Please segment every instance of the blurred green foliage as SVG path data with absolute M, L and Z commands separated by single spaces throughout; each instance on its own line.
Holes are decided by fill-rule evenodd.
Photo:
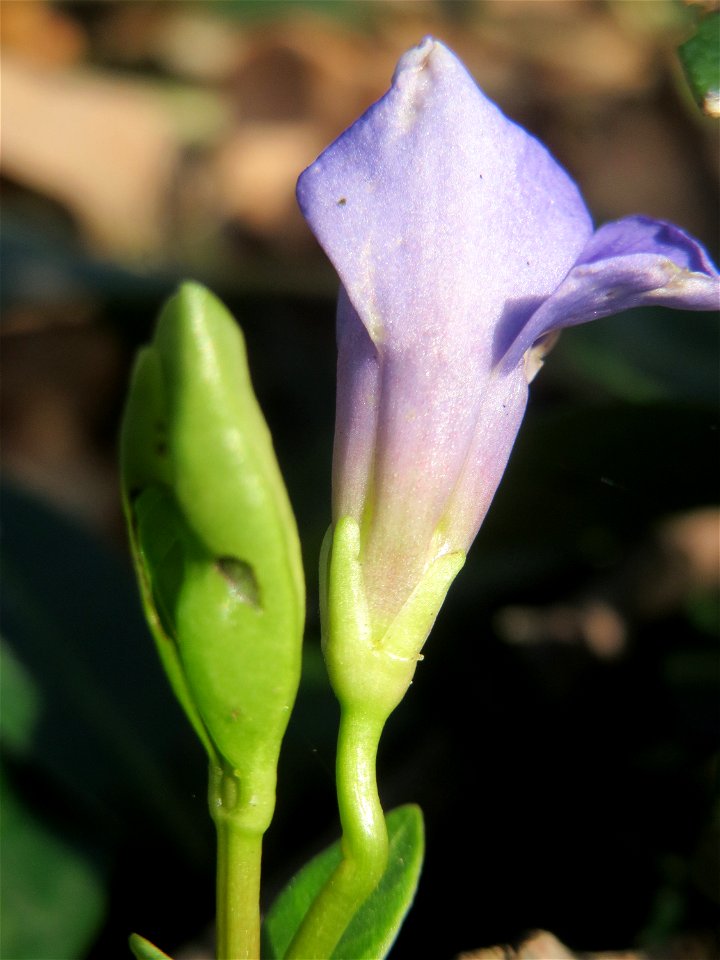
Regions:
M 0 929 L 0 955 L 9 960 L 34 960 L 51 957 L 55 960 L 71 960 L 85 954 L 103 921 L 107 905 L 107 878 L 77 842 L 56 832 L 44 817 L 34 814 L 3 777 L 0 782 L 3 816 L 3 872 L 6 879 L 2 893 L 2 925 Z
M 701 18 L 694 35 L 679 47 L 679 55 L 695 98 L 699 106 L 712 117 L 720 117 L 720 11 L 716 10 Z
M 129 566 L 70 521 L 17 490 L 7 486 L 2 490 L 3 538 L 3 624 L 2 709 L 3 713 L 2 956 L 19 960 L 52 960 L 86 955 L 106 919 L 110 884 L 125 853 L 171 848 L 192 871 L 210 864 L 211 837 L 204 823 L 204 797 L 189 803 L 188 783 L 198 786 L 204 773 L 201 751 L 194 745 L 149 648 Z M 133 876 L 132 885 L 151 899 L 154 881 Z

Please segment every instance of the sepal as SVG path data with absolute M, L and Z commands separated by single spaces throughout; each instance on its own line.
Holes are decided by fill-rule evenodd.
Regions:
M 401 700 L 412 681 L 421 651 L 451 584 L 465 562 L 465 554 L 461 552 L 443 554 L 430 563 L 408 599 L 388 626 L 379 626 L 372 621 L 364 587 L 360 555 L 361 541 L 360 529 L 353 517 L 345 516 L 339 520 L 326 539 L 321 558 L 323 649 L 330 679 L 337 697 L 344 706 L 356 705 L 363 711 L 387 717 Z

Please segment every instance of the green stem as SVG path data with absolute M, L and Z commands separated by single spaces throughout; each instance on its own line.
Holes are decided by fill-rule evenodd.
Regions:
M 220 767 L 211 764 L 210 789 L 211 813 L 216 826 L 217 838 L 217 881 L 216 954 L 217 960 L 260 960 L 260 890 L 262 841 L 266 824 L 253 823 L 247 801 L 243 802 L 237 778 Z
M 311 906 L 286 954 L 286 960 L 328 960 L 358 908 L 376 887 L 386 869 L 388 857 L 388 838 L 385 820 L 378 794 L 376 776 L 376 759 L 379 740 L 386 718 L 369 717 L 364 709 L 343 706 L 339 730 L 336 769 L 339 811 L 343 833 L 342 846 L 344 857 Z
M 217 960 L 258 960 L 260 953 L 260 917 L 259 906 L 262 835 L 248 834 L 229 821 L 217 824 L 218 847 L 217 882 Z

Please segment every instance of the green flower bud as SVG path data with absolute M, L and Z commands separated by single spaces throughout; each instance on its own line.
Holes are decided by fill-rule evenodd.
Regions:
M 135 563 L 146 613 L 165 669 L 177 697 L 213 761 L 238 777 L 241 788 L 254 791 L 253 778 L 262 769 L 271 780 L 299 682 L 304 611 L 304 581 L 296 526 L 266 425 L 252 389 L 242 332 L 222 304 L 204 287 L 186 282 L 162 310 L 153 342 L 138 356 L 123 423 L 121 447 L 123 496 Z

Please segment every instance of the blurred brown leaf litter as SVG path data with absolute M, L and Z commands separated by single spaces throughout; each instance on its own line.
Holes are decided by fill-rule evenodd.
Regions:
M 716 956 L 713 943 L 707 939 L 684 939 L 657 950 L 647 951 L 574 952 L 570 950 L 552 934 L 546 931 L 537 931 L 516 947 L 506 946 L 495 946 L 461 954 L 458 960 L 712 960 Z
M 249 5 L 252 16 L 230 15 L 225 3 L 144 0 L 73 3 L 17 0 L 2 3 L 3 201 L 6 216 L 16 212 L 41 233 L 58 229 L 92 256 L 143 274 L 159 266 L 239 289 L 331 291 L 332 275 L 299 217 L 294 198 L 296 175 L 372 101 L 385 91 L 399 54 L 429 32 L 438 35 L 459 53 L 484 89 L 512 116 L 544 139 L 580 182 L 591 208 L 601 220 L 636 211 L 676 219 L 700 237 L 712 238 L 716 218 L 707 191 L 714 192 L 716 133 L 677 92 L 674 47 L 688 29 L 679 6 L 664 0 L 623 0 L 597 3 L 584 0 L 488 0 L 482 3 L 394 2 L 320 6 L 264 2 Z M 112 450 L 93 455 L 93 430 L 72 394 L 84 384 L 83 371 L 94 351 L 114 351 L 111 333 L 92 331 L 102 308 L 65 277 L 49 277 L 46 265 L 38 276 L 31 271 L 3 312 L 3 334 L 24 339 L 5 348 L 5 362 L 14 369 L 4 386 L 5 469 L 65 505 L 83 469 L 89 490 L 101 489 L 112 467 Z M 63 354 L 64 392 L 37 378 L 49 351 Z M 117 379 L 110 374 L 95 385 L 98 407 L 117 401 Z M 87 518 L 101 521 L 108 497 L 92 495 Z M 118 345 L 115 357 L 98 361 L 115 369 L 127 361 Z M 51 446 L 46 441 L 37 423 L 53 424 Z M 683 175 L 691 160 L 695 175 Z
M 512 606 L 501 609 L 496 613 L 496 628 L 505 641 L 519 645 L 581 643 L 600 659 L 611 659 L 624 653 L 633 622 L 654 620 L 675 612 L 699 592 L 720 589 L 720 512 L 713 506 L 668 518 L 605 581 L 587 584 L 582 597 L 540 608 Z
M 203 259 L 196 241 L 224 257 L 241 257 L 243 245 L 263 244 L 290 257 L 311 246 L 293 202 L 296 174 L 370 102 L 385 91 L 398 55 L 426 33 L 435 33 L 458 51 L 483 88 L 520 122 L 529 123 L 579 178 L 593 210 L 607 219 L 635 209 L 670 218 L 682 213 L 684 226 L 702 236 L 712 229 L 701 184 L 681 175 L 689 150 L 706 151 L 709 177 L 713 166 L 713 138 L 689 112 L 679 126 L 666 116 L 674 48 L 685 28 L 674 4 L 660 0 L 597 3 L 572 0 L 493 0 L 480 4 L 393 2 L 356 5 L 365 19 L 363 27 L 295 5 L 259 3 L 268 15 L 258 21 L 222 17 L 223 3 L 115 2 L 54 6 L 40 0 L 14 0 L 3 7 L 4 165 L 6 179 L 54 200 L 69 211 L 89 248 L 116 257 Z M 227 244 L 227 225 L 234 226 L 235 244 Z

